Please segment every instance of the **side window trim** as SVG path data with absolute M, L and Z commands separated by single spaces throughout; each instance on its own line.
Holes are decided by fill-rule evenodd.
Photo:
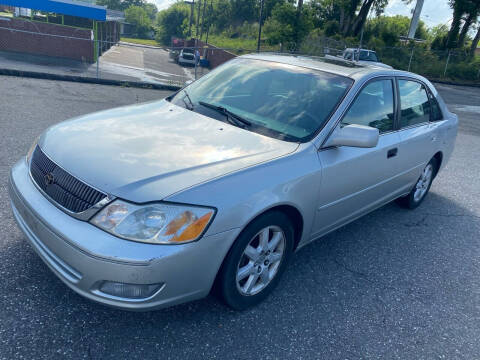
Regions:
M 340 125 L 354 104 L 361 93 L 370 83 L 378 81 L 386 80 L 390 80 L 392 83 L 393 97 L 392 102 L 393 100 L 394 116 L 394 125 L 392 130 L 384 132 L 379 134 L 379 136 L 389 134 L 396 131 L 396 126 L 395 128 L 396 123 L 400 121 L 398 117 L 397 111 L 398 103 L 397 98 L 398 96 L 396 86 L 396 81 L 394 76 L 382 76 L 375 77 L 367 80 L 357 92 L 352 100 L 348 105 L 348 106 L 339 119 L 334 127 L 335 128 Z M 327 138 L 326 137 L 325 143 L 331 134 L 331 132 Z
M 427 95 L 429 99 L 431 111 L 430 112 L 430 122 L 435 122 L 444 120 L 444 116 L 439 104 L 429 87 L 426 87 L 427 91 Z M 438 111 L 440 114 L 440 119 L 433 119 L 434 114 L 433 111 L 433 107 L 434 102 L 436 103 L 436 107 Z
M 395 101 L 395 116 L 394 127 L 394 131 L 398 131 L 401 130 L 401 104 L 400 93 L 399 88 L 398 77 L 394 77 L 393 83 L 394 81 Z
M 405 76 L 396 76 L 395 81 L 397 89 L 398 97 L 398 112 L 397 116 L 398 120 L 398 130 L 400 131 L 417 127 L 423 126 L 432 122 L 432 107 L 431 100 L 429 94 L 429 88 L 424 82 L 419 79 L 411 77 Z M 399 88 L 399 80 L 402 80 L 416 82 L 422 85 L 424 88 L 428 98 L 430 107 L 429 122 L 425 122 L 419 123 L 412 125 L 401 128 L 401 98 Z

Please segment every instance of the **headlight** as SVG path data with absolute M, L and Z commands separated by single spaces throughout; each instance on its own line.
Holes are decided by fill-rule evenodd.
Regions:
M 126 201 L 117 200 L 107 206 L 96 215 L 90 222 L 100 228 L 116 236 L 127 239 L 137 241 L 156 244 L 176 244 L 185 243 L 197 240 L 201 236 L 208 226 L 213 218 L 215 210 L 210 208 L 159 203 L 155 204 L 138 205 L 125 202 Z

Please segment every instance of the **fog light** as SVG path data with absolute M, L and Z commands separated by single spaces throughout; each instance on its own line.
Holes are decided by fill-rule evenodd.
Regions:
M 131 284 L 114 282 L 108 281 L 104 281 L 99 288 L 99 291 L 106 294 L 118 297 L 136 299 L 148 298 L 158 291 L 163 284 Z

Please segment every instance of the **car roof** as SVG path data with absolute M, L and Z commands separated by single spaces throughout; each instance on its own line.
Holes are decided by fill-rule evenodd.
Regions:
M 373 52 L 375 53 L 375 50 L 365 49 L 366 48 L 361 48 L 360 51 L 364 51 Z M 347 48 L 344 50 L 353 51 L 358 51 L 358 48 Z
M 240 58 L 247 58 L 274 62 L 328 72 L 339 75 L 349 77 L 356 80 L 373 75 L 398 76 L 406 76 L 426 80 L 422 77 L 416 74 L 411 73 L 394 69 L 389 69 L 383 68 L 374 64 L 363 64 L 346 61 L 340 58 L 338 61 L 333 58 L 318 57 L 302 55 L 267 53 L 261 53 L 259 54 L 250 54 L 241 56 Z

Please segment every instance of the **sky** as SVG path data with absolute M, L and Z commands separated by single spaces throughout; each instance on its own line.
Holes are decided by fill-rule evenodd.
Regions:
M 448 4 L 448 0 L 424 0 L 424 4 L 421 16 L 421 18 L 429 28 L 439 24 L 443 24 L 449 22 L 452 17 L 452 11 Z M 416 1 L 413 1 L 411 5 L 407 5 L 401 0 L 390 0 L 385 12 L 386 15 L 402 15 L 411 16 L 411 10 L 414 8 Z M 171 4 L 175 2 L 175 0 L 147 0 L 150 2 L 154 2 L 160 10 L 167 8 Z
M 424 4 L 422 10 L 421 19 L 429 28 L 440 24 L 450 23 L 453 13 L 452 9 L 448 6 L 448 0 L 424 0 Z M 412 10 L 415 7 L 416 1 L 413 1 L 411 5 L 407 5 L 401 0 L 390 0 L 388 5 L 385 11 L 385 15 L 402 15 L 411 16 Z
M 162 10 L 167 8 L 176 1 L 174 0 L 146 0 L 149 2 L 155 3 L 158 9 L 158 10 Z

